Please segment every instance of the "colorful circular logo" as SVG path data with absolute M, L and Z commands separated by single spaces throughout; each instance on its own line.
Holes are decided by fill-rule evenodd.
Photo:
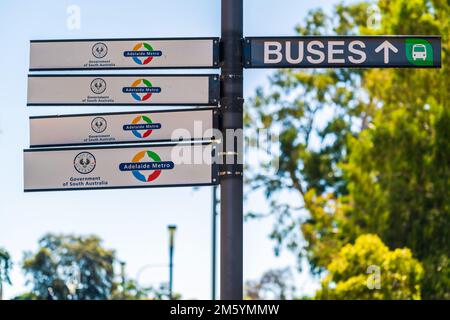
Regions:
M 153 47 L 149 44 L 144 42 L 140 42 L 134 46 L 133 51 L 142 51 L 139 49 L 145 49 L 145 51 L 149 51 L 152 52 L 154 51 Z M 145 65 L 149 63 L 153 60 L 153 56 L 143 57 L 135 57 L 137 56 L 133 57 L 134 62 L 140 65 Z
M 80 152 L 74 159 L 74 167 L 76 171 L 82 174 L 87 174 L 91 172 L 95 169 L 96 164 L 96 160 L 93 154 L 92 154 L 88 152 Z
M 107 127 L 107 120 L 102 117 L 97 117 L 92 120 L 91 125 L 92 130 L 97 133 L 101 133 L 105 131 Z
M 145 101 L 149 99 L 152 95 L 152 93 L 150 92 L 144 92 L 142 95 L 137 92 L 131 92 L 132 95 L 135 100 L 140 101 Z M 139 79 L 132 83 L 131 87 L 133 88 L 137 87 L 142 84 L 144 84 L 147 88 L 151 88 L 153 87 L 151 82 L 146 79 Z
M 151 171 L 151 173 L 147 175 L 142 174 L 141 172 L 137 170 L 133 170 L 132 173 L 134 177 L 140 181 L 145 182 L 151 182 L 157 179 L 160 175 L 161 174 L 161 170 L 155 170 Z M 157 162 L 161 162 L 161 157 L 160 159 L 159 155 L 152 151 L 146 150 L 148 151 L 142 151 L 136 154 L 132 160 L 133 163 L 140 162 L 145 158 L 148 158 L 153 161 Z
M 142 119 L 145 123 L 150 124 L 152 124 L 152 120 L 148 117 L 143 115 L 141 116 L 137 116 L 137 117 L 133 119 L 132 123 L 133 125 L 138 124 L 141 120 Z M 146 138 L 154 131 L 150 129 L 142 133 L 137 130 L 132 130 L 132 133 L 138 138 Z

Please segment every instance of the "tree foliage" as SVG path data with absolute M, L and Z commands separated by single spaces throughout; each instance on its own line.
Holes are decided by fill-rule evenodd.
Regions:
M 390 251 L 388 247 L 384 245 L 378 236 L 367 234 L 358 237 L 353 245 L 348 243 L 341 249 L 327 268 L 329 273 L 322 282 L 322 289 L 315 294 L 317 299 L 412 299 L 420 299 L 420 283 L 423 276 L 423 269 L 420 263 L 412 257 L 410 249 L 397 249 Z
M 169 284 L 167 283 L 160 283 L 162 284 L 152 286 L 147 289 L 149 296 L 148 294 L 149 299 L 158 300 L 171 300 L 169 299 L 175 300 L 179 300 L 182 298 L 181 294 L 176 292 L 172 292 L 172 298 L 170 295 Z
M 3 297 L 3 283 L 6 283 L 11 284 L 10 276 L 10 272 L 12 268 L 12 261 L 10 256 L 8 252 L 0 247 L 0 299 L 4 298 Z
M 4 249 L 0 248 L 0 283 L 5 282 L 9 284 L 11 284 L 10 276 L 10 272 L 12 268 L 12 261 L 10 256 L 8 252 Z
M 131 279 L 127 279 L 124 285 L 117 286 L 117 289 L 112 292 L 111 300 L 143 300 L 148 299 L 151 288 L 147 288 L 139 286 L 139 285 L 135 280 Z
M 102 240 L 95 236 L 83 236 L 47 234 L 39 240 L 39 249 L 36 253 L 26 252 L 22 267 L 27 277 L 27 284 L 31 286 L 31 290 L 14 298 L 18 300 L 133 300 L 153 299 L 158 300 L 169 299 L 169 291 L 167 283 L 152 287 L 144 287 L 138 284 L 136 280 L 126 277 L 125 273 L 115 274 L 114 266 L 122 263 L 117 258 L 114 250 L 107 249 L 102 246 Z M 181 294 L 173 293 L 173 299 L 181 299 Z
M 277 220 L 271 236 L 277 243 L 277 251 L 284 245 L 291 250 L 301 259 L 307 257 L 315 274 L 323 274 L 343 246 L 354 242 L 358 236 L 367 233 L 377 234 L 391 249 L 408 247 L 422 263 L 425 269 L 422 291 L 423 298 L 450 298 L 450 268 L 448 258 L 450 250 L 450 119 L 450 54 L 450 2 L 441 0 L 378 0 L 377 4 L 381 13 L 380 27 L 372 28 L 369 24 L 371 11 L 367 2 L 336 5 L 333 15 L 328 16 L 321 10 L 312 11 L 297 29 L 299 35 L 360 34 L 376 35 L 396 34 L 443 35 L 443 69 L 374 69 L 280 70 L 271 76 L 269 90 L 258 89 L 251 103 L 252 107 L 246 117 L 250 126 L 278 128 L 280 132 L 279 170 L 265 175 L 252 171 L 251 188 L 263 190 L 269 201 L 271 213 Z M 286 193 L 300 196 L 297 203 L 283 200 Z
M 291 271 L 289 268 L 277 269 L 265 272 L 259 280 L 250 280 L 245 283 L 245 297 L 249 300 L 262 300 L 269 299 L 282 300 L 293 299 L 296 290 L 293 284 L 293 276 Z
M 65 299 L 78 300 L 109 299 L 114 291 L 116 286 L 114 279 L 114 270 L 113 265 L 116 259 L 114 251 L 103 248 L 100 239 L 94 236 L 84 237 L 48 234 L 39 240 L 39 250 L 35 253 L 27 253 L 23 263 L 23 268 L 28 277 L 28 282 L 32 287 L 30 297 L 36 299 L 67 300 Z

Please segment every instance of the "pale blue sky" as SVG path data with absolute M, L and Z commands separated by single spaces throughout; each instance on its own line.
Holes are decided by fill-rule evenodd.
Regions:
M 0 158 L 0 246 L 9 250 L 14 260 L 13 286 L 5 286 L 5 297 L 11 297 L 24 291 L 24 279 L 18 265 L 25 250 L 36 250 L 38 239 L 47 232 L 100 235 L 106 247 L 116 249 L 119 257 L 127 262 L 127 274 L 134 278 L 141 267 L 148 264 L 159 265 L 142 272 L 140 279 L 143 284 L 155 284 L 168 280 L 167 268 L 159 266 L 167 263 L 167 224 L 177 224 L 174 281 L 174 290 L 181 293 L 184 298 L 209 299 L 211 280 L 211 188 L 149 189 L 35 193 L 23 194 L 23 163 L 22 150 L 29 146 L 28 117 L 32 115 L 101 112 L 111 111 L 112 107 L 26 107 L 27 81 L 30 39 L 122 38 L 155 37 L 191 37 L 220 36 L 220 0 L 167 0 L 163 1 L 131 0 L 124 1 L 98 0 L 52 0 L 27 1 L 23 0 L 0 0 L 0 39 L 2 46 L 0 53 Z M 294 35 L 294 26 L 304 17 L 308 9 L 319 7 L 329 11 L 336 0 L 278 0 L 244 0 L 245 8 L 244 35 L 249 36 L 273 36 Z M 267 269 L 295 265 L 295 258 L 285 251 L 279 258 L 273 255 L 273 243 L 267 238 L 273 222 L 269 219 L 246 222 L 244 230 L 244 279 L 257 279 Z M 245 95 L 251 96 L 257 86 L 267 84 L 266 79 L 270 71 L 248 69 L 245 73 Z M 81 9 L 81 30 L 69 30 L 66 26 L 68 5 L 78 5 Z M 318 284 L 306 274 L 296 274 L 296 284 L 302 294 L 312 294 Z M 265 203 L 260 195 L 251 195 L 245 209 L 265 211 Z M 133 110 L 133 108 L 119 107 L 116 111 Z

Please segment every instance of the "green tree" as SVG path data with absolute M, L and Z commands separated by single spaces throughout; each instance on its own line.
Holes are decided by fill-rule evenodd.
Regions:
M 8 252 L 0 247 L 0 301 L 3 297 L 3 283 L 11 284 L 10 276 L 9 275 L 12 268 L 12 263 L 11 258 Z
M 368 234 L 357 237 L 355 244 L 347 244 L 341 249 L 327 268 L 329 273 L 322 282 L 322 289 L 316 293 L 316 299 L 372 299 L 376 300 L 385 299 L 420 299 L 420 283 L 423 276 L 423 269 L 420 263 L 412 257 L 410 249 L 396 249 L 391 252 L 378 236 Z
M 116 259 L 114 250 L 103 249 L 100 238 L 93 236 L 82 237 L 67 235 L 56 235 L 48 234 L 39 240 L 39 250 L 35 253 L 26 253 L 23 264 L 23 268 L 28 278 L 28 284 L 33 285 L 30 295 L 23 296 L 27 298 L 40 299 L 63 300 L 70 299 L 75 300 L 109 299 L 116 288 L 113 265 Z
M 21 294 L 14 297 L 12 300 L 40 300 L 40 298 L 33 293 L 31 292 L 28 292 Z
M 161 283 L 161 284 L 153 286 L 152 286 L 147 289 L 149 294 L 149 299 L 156 300 L 170 300 L 170 296 L 169 285 L 168 283 Z M 172 299 L 175 300 L 180 300 L 182 296 L 181 295 L 180 293 L 173 292 L 172 295 Z
M 124 289 L 120 284 L 120 290 L 118 285 L 117 288 L 112 294 L 111 299 L 114 300 L 143 300 L 148 299 L 151 292 L 152 292 L 151 288 L 146 288 L 140 287 L 136 281 L 132 279 L 129 279 L 125 281 Z
M 421 69 L 379 69 L 279 70 L 271 77 L 269 92 L 259 89 L 251 102 L 252 106 L 246 118 L 251 126 L 280 128 L 280 170 L 263 176 L 255 171 L 251 178 L 252 187 L 264 191 L 277 222 L 271 235 L 277 242 L 277 252 L 283 245 L 293 251 L 300 259 L 307 258 L 310 262 L 313 272 L 320 275 L 324 272 L 344 245 L 354 242 L 360 234 L 375 233 L 391 248 L 409 247 L 425 268 L 422 290 L 422 298 L 450 298 L 450 268 L 448 260 L 450 249 L 450 158 L 450 108 L 450 54 L 450 2 L 440 0 L 378 0 L 381 13 L 381 26 L 371 30 L 369 4 L 365 2 L 336 6 L 332 17 L 319 10 L 311 12 L 304 23 L 296 28 L 300 35 L 351 34 L 430 34 L 443 36 L 443 68 L 439 70 Z M 299 194 L 298 204 L 284 203 L 280 194 Z
M 293 276 L 290 268 L 270 270 L 266 271 L 259 280 L 250 280 L 245 283 L 245 297 L 249 300 L 264 300 L 269 299 L 282 300 L 293 299 L 295 294 L 295 288 Z

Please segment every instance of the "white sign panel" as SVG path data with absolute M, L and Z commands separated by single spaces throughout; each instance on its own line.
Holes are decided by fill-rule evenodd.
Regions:
M 217 105 L 219 97 L 219 77 L 214 75 L 87 75 L 28 75 L 28 105 Z
M 209 140 L 213 138 L 213 129 L 217 127 L 217 112 L 214 108 L 207 109 L 155 111 L 89 114 L 79 115 L 47 116 L 30 117 L 30 147 L 60 146 L 92 144 L 133 143 L 158 142 L 181 140 Z
M 210 185 L 216 182 L 217 174 L 212 163 L 212 144 L 198 144 L 196 145 L 149 145 L 122 147 L 48 149 L 32 149 L 24 151 L 24 191 L 45 191 L 95 189 L 132 188 L 151 187 L 188 186 Z
M 191 38 L 183 39 L 113 39 L 81 40 L 35 40 L 30 42 L 30 71 L 57 70 L 136 69 L 181 68 L 219 68 L 219 38 Z

